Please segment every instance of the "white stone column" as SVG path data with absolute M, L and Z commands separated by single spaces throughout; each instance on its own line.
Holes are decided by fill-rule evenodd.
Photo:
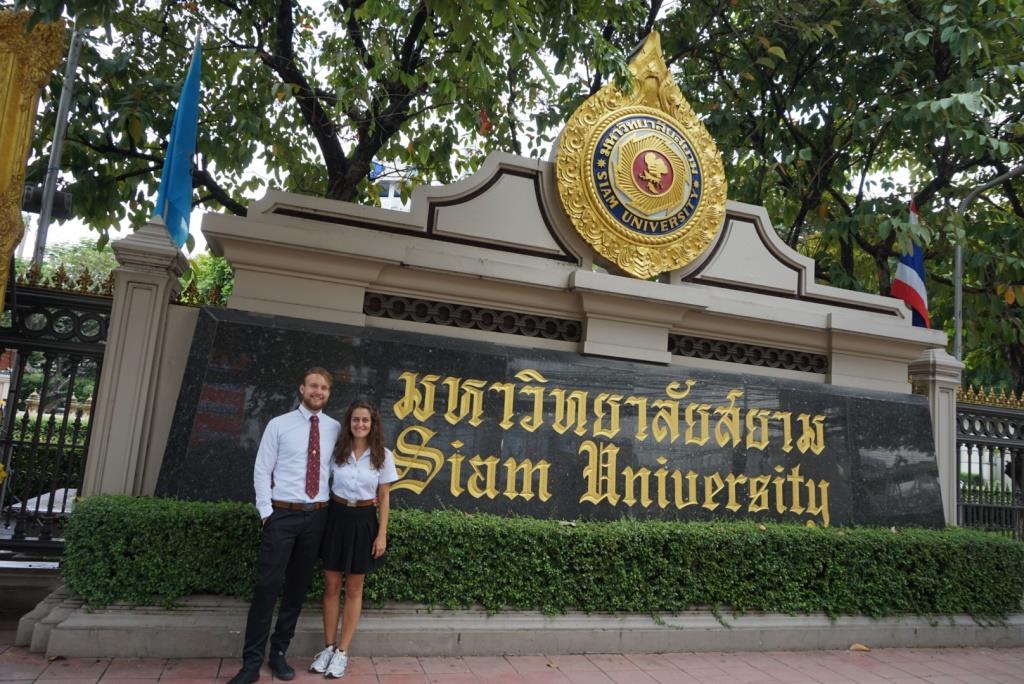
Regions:
M 957 468 L 956 423 L 956 396 L 964 365 L 942 349 L 932 349 L 924 352 L 908 366 L 911 383 L 917 392 L 927 396 L 931 413 L 939 478 L 946 524 L 953 527 L 957 524 L 957 499 L 959 483 Z
M 171 240 L 161 220 L 154 218 L 131 236 L 114 242 L 112 246 L 120 266 L 114 270 L 114 296 L 97 396 L 82 493 L 86 495 L 105 493 L 140 494 L 145 465 L 143 461 L 150 435 L 158 370 L 163 351 L 167 314 L 171 301 L 181 291 L 178 279 L 188 265 L 186 259 Z M 159 407 L 171 411 L 174 407 Z

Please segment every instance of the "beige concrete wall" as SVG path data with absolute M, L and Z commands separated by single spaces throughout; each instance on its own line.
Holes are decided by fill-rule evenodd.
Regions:
M 941 385 L 943 393 L 931 402 L 936 439 L 949 441 L 952 411 L 948 396 L 958 381 L 958 373 L 921 362 L 942 354 L 947 342 L 943 332 L 913 328 L 908 307 L 892 298 L 832 288 L 815 282 L 813 261 L 789 248 L 777 234 L 764 208 L 730 201 L 722 229 L 710 248 L 692 263 L 653 282 L 637 280 L 607 267 L 572 228 L 558 202 L 552 163 L 500 155 L 491 156 L 476 175 L 448 187 L 418 188 L 406 213 L 272 191 L 253 205 L 247 218 L 207 214 L 201 227 L 212 250 L 229 258 L 237 279 L 228 307 L 247 311 L 401 330 L 688 367 L 696 367 L 899 393 L 910 393 L 909 370 L 916 361 L 915 383 L 922 387 Z M 579 342 L 558 341 L 364 315 L 363 302 L 370 293 L 579 321 L 583 332 Z M 668 351 L 671 335 L 826 357 L 827 373 L 673 355 Z M 943 459 L 954 451 L 952 445 L 938 446 Z M 167 430 L 156 425 L 153 446 Z M 174 360 L 166 361 L 166 373 L 173 374 Z
M 909 392 L 907 365 L 925 351 L 946 346 L 943 333 L 913 328 L 907 308 L 899 300 L 823 286 L 814 281 L 814 261 L 788 248 L 777 235 L 764 208 L 730 201 L 726 220 L 715 244 L 697 261 L 665 277 L 666 282 L 650 282 L 594 268 L 595 256 L 568 222 L 555 197 L 552 163 L 495 154 L 476 175 L 449 187 L 419 188 L 407 213 L 272 192 L 253 206 L 247 218 L 212 215 L 204 216 L 203 231 L 213 250 L 228 257 L 236 271 L 236 286 L 228 306 L 249 311 L 484 339 L 635 360 L 733 370 L 884 391 Z M 361 310 L 366 292 L 379 293 L 581 321 L 585 333 L 578 345 L 457 329 L 407 321 L 369 320 Z M 667 351 L 670 333 L 824 355 L 830 360 L 827 375 L 671 356 Z

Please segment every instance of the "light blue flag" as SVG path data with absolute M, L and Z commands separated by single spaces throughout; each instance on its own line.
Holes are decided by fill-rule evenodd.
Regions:
M 201 42 L 197 41 L 189 70 L 185 80 L 177 109 L 175 113 L 164 162 L 154 215 L 162 217 L 170 236 L 180 249 L 186 242 L 189 234 L 189 221 L 192 205 L 192 186 L 191 169 L 196 144 L 199 104 L 202 49 Z

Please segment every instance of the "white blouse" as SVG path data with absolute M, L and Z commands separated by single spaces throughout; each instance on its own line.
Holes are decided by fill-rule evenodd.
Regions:
M 354 454 L 350 454 L 347 464 L 339 465 L 332 459 L 331 464 L 331 490 L 334 495 L 350 501 L 368 500 L 376 497 L 379 484 L 391 484 L 399 479 L 392 452 L 385 448 L 385 458 L 380 470 L 375 470 L 372 465 L 370 450 L 367 448 L 360 457 L 356 458 Z

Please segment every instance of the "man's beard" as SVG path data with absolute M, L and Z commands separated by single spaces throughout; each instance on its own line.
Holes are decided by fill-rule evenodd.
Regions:
M 315 399 L 308 397 L 303 397 L 302 400 L 303 405 L 308 409 L 313 410 L 320 410 L 324 405 L 326 400 L 321 398 L 319 399 Z

